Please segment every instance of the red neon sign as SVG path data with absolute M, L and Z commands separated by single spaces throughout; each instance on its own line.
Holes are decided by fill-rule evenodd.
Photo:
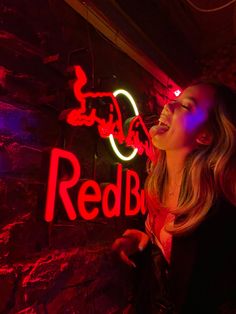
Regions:
M 74 84 L 74 94 L 80 105 L 79 107 L 65 112 L 67 123 L 73 126 L 93 126 L 96 122 L 100 137 L 106 138 L 111 134 L 117 139 L 120 144 L 124 143 L 128 146 L 131 146 L 137 148 L 139 154 L 145 153 L 151 160 L 153 157 L 153 150 L 150 135 L 140 115 L 136 116 L 130 124 L 127 137 L 124 137 L 122 115 L 117 101 L 112 92 L 89 92 L 83 93 L 81 90 L 83 86 L 87 83 L 87 78 L 85 73 L 80 66 L 75 66 L 76 80 Z M 106 113 L 102 112 L 98 101 L 104 101 L 106 105 Z
M 88 220 L 96 218 L 100 212 L 97 203 L 100 203 L 101 210 L 106 218 L 110 218 L 121 215 L 121 202 L 122 178 L 123 174 L 122 169 L 122 165 L 118 163 L 117 170 L 117 179 L 115 183 L 107 184 L 103 191 L 95 180 L 85 180 L 78 189 L 77 200 L 76 207 L 73 203 L 70 197 L 70 189 L 77 185 L 80 179 L 80 163 L 76 156 L 72 153 L 58 148 L 53 148 L 51 154 L 46 202 L 45 215 L 45 220 L 49 222 L 53 221 L 55 214 L 56 197 L 59 196 L 69 219 L 72 220 L 76 219 L 78 215 L 82 218 Z M 146 210 L 144 202 L 144 191 L 140 187 L 140 181 L 137 173 L 132 170 L 127 170 L 126 177 L 124 207 L 124 215 L 129 216 L 136 215 L 140 212 L 145 215 Z M 71 165 L 73 170 L 70 178 L 63 179 L 59 178 L 60 161 L 67 160 Z M 135 206 L 132 207 L 131 198 L 135 199 Z M 114 200 L 112 203 L 108 201 L 111 196 Z

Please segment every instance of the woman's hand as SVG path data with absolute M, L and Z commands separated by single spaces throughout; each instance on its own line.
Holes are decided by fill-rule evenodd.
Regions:
M 143 250 L 147 246 L 149 239 L 148 235 L 145 233 L 136 229 L 127 229 L 120 238 L 116 239 L 112 246 L 112 250 L 116 251 L 124 262 L 130 266 L 135 267 L 136 267 L 135 263 L 128 257 L 133 254 Z

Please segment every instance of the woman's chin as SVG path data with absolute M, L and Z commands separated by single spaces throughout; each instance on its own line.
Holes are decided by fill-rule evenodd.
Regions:
M 152 138 L 152 143 L 154 147 L 160 150 L 166 150 L 166 143 L 159 138 L 158 137 L 160 136 L 156 136 Z

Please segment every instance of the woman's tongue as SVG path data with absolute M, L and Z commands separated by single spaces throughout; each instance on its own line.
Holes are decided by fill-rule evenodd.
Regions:
M 156 129 L 156 134 L 162 134 L 168 131 L 169 129 L 169 127 L 161 122 L 162 123 L 159 123 Z
M 168 131 L 169 127 L 166 125 L 160 122 L 158 123 L 160 124 L 152 126 L 149 131 L 150 136 L 151 138 L 157 134 L 162 134 Z

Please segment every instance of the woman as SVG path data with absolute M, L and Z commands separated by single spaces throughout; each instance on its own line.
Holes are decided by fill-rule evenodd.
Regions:
M 236 94 L 230 89 L 224 85 L 210 82 L 200 82 L 186 88 L 176 100 L 165 105 L 160 115 L 159 124 L 152 127 L 150 133 L 156 152 L 156 161 L 151 163 L 150 170 L 146 183 L 146 195 L 148 214 L 145 225 L 145 232 L 133 229 L 125 231 L 122 237 L 116 240 L 113 245 L 113 249 L 117 251 L 124 262 L 131 266 L 135 266 L 132 254 L 151 247 L 152 262 L 145 271 L 146 280 L 144 290 L 149 287 L 150 291 L 149 304 L 142 308 L 142 294 L 138 295 L 137 313 L 184 313 L 188 314 L 217 313 L 236 313 L 236 248 L 235 243 L 236 207 Z

